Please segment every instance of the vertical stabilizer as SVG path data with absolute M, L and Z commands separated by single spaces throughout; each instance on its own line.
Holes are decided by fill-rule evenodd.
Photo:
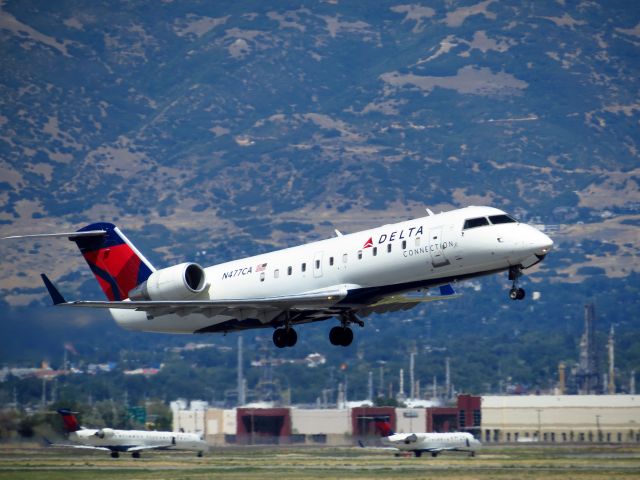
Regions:
M 122 233 L 115 225 L 108 223 L 95 223 L 81 228 L 78 232 L 102 230 L 105 234 L 89 236 L 70 236 L 70 240 L 75 242 L 83 255 L 105 294 L 110 301 L 120 301 L 128 298 L 128 292 L 147 279 L 155 269 L 149 262 Z
M 64 424 L 65 431 L 70 432 L 74 432 L 80 430 L 81 428 L 77 419 L 74 412 L 68 409 L 63 408 L 56 411 L 62 416 Z

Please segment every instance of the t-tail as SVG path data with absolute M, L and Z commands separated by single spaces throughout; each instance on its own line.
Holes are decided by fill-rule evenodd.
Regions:
M 77 231 L 79 235 L 69 235 L 69 239 L 75 242 L 80 250 L 103 291 L 110 301 L 121 301 L 129 297 L 129 292 L 148 278 L 155 269 L 116 226 L 110 223 L 95 223 L 86 226 Z M 92 236 L 89 232 L 95 232 Z
M 75 413 L 68 409 L 64 408 L 56 410 L 62 417 L 65 431 L 70 433 L 75 432 L 81 429 Z

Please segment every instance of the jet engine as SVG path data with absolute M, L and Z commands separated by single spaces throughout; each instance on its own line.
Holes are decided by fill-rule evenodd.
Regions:
M 154 301 L 171 300 L 185 300 L 193 297 L 205 291 L 209 286 L 204 269 L 200 265 L 193 263 L 183 263 L 153 272 L 146 281 L 134 288 L 129 293 L 130 300 L 150 300 Z
M 103 428 L 97 431 L 96 430 L 95 436 L 96 436 L 101 439 L 109 438 L 113 436 L 114 434 L 114 430 L 110 428 Z

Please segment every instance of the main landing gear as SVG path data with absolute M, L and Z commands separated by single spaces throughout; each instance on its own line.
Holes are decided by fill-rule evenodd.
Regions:
M 526 293 L 523 288 L 518 287 L 518 281 L 522 274 L 522 268 L 519 266 L 512 266 L 509 270 L 509 280 L 512 280 L 512 287 L 509 292 L 510 299 L 515 300 L 521 300 L 525 298 Z
M 349 324 L 354 323 L 362 327 L 364 326 L 364 322 L 356 316 L 355 312 L 349 311 L 340 315 L 341 325 L 331 328 L 329 335 L 329 339 L 332 345 L 348 347 L 352 343 L 354 335 L 352 330 L 349 326 Z
M 352 329 L 347 326 L 334 326 L 330 331 L 329 335 L 329 339 L 332 345 L 348 347 L 352 343 L 354 335 Z
M 275 330 L 273 334 L 273 342 L 276 347 L 281 348 L 288 347 L 292 347 L 296 344 L 297 340 L 297 334 L 295 330 L 291 327 L 283 327 Z

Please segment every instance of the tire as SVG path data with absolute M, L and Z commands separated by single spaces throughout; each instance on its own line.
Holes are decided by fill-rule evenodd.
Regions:
M 292 347 L 297 343 L 297 339 L 298 337 L 296 332 L 293 328 L 289 328 L 289 330 L 285 330 L 285 338 L 286 342 L 285 342 L 287 347 Z
M 354 335 L 352 329 L 348 327 L 344 327 L 342 330 L 341 335 L 341 341 L 340 345 L 344 347 L 350 346 L 353 341 Z
M 331 329 L 329 333 L 329 339 L 331 344 L 337 346 L 341 345 L 341 333 L 342 327 L 338 326 L 336 326 Z
M 279 328 L 274 331 L 273 336 L 273 342 L 275 346 L 279 348 L 283 348 L 287 345 L 286 340 L 286 330 L 282 328 Z

